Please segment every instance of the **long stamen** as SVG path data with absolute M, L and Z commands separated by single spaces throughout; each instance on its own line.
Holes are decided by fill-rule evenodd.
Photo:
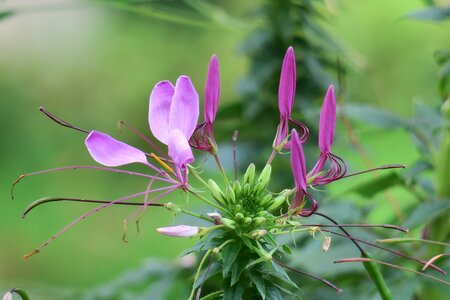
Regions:
M 277 264 L 289 270 L 315 279 L 318 280 L 323 283 L 332 288 L 337 292 L 341 292 L 343 290 L 342 289 L 334 285 L 334 284 L 327 280 L 318 276 L 308 273 L 286 265 L 272 258 L 272 262 L 273 261 Z
M 165 191 L 154 198 L 154 202 L 155 201 L 167 195 L 171 192 L 178 188 L 170 185 L 169 187 L 165 187 L 149 191 L 142 192 L 123 197 L 110 202 L 105 204 L 90 211 L 77 218 L 62 229 L 54 235 L 48 240 L 40 246 L 28 254 L 24 255 L 24 259 L 27 259 L 32 256 L 40 252 L 43 248 L 47 246 L 54 240 L 69 229 L 74 225 L 80 221 L 84 219 L 90 215 L 116 203 L 121 202 L 125 200 L 134 198 L 148 193 L 165 190 Z
M 401 164 L 392 164 L 388 165 L 385 165 L 370 169 L 354 173 L 348 174 L 337 179 L 336 180 L 342 179 L 346 178 L 363 174 L 379 170 L 393 169 L 398 168 L 402 168 L 402 169 L 406 168 L 406 166 Z
M 150 157 L 151 157 L 157 161 L 161 166 L 170 172 L 174 174 L 175 174 L 174 170 L 168 165 L 164 162 L 157 156 L 153 153 L 150 153 Z
M 10 193 L 11 193 L 11 199 L 15 198 L 14 194 L 15 186 L 19 183 L 26 177 L 48 173 L 53 172 L 68 170 L 87 169 L 91 169 L 104 171 L 108 171 L 116 173 L 120 173 L 129 175 L 142 177 L 152 179 L 154 179 L 169 183 L 177 183 L 170 177 L 166 175 L 167 179 L 161 177 L 135 172 L 118 169 L 110 168 L 106 167 L 90 166 L 69 166 L 65 167 L 55 168 L 24 174 L 21 175 L 13 182 Z
M 39 111 L 43 113 L 49 118 L 58 124 L 65 127 L 76 130 L 77 131 L 82 132 L 86 134 L 89 134 L 89 131 L 73 125 L 65 121 L 46 110 L 42 105 L 39 109 Z
M 338 224 L 340 225 L 333 224 L 335 225 L 327 224 L 301 224 L 301 226 L 307 226 L 328 227 L 343 227 L 364 228 L 381 228 L 392 229 L 407 233 L 409 232 L 409 229 L 394 225 L 388 224 Z M 377 242 L 384 241 L 382 240 L 377 240 Z
M 300 137 L 299 136 L 301 143 L 303 143 L 308 139 L 309 133 L 309 128 L 301 122 L 295 119 L 291 118 L 289 118 L 289 121 L 295 124 L 299 130 L 299 131 L 303 132 L 302 133 Z
M 347 259 L 343 259 L 334 261 L 334 263 L 338 263 L 357 262 L 373 262 L 381 264 L 395 268 L 405 271 L 411 272 L 416 274 L 419 275 L 424 276 L 437 281 L 446 285 L 450 286 L 450 282 L 441 279 L 428 274 L 422 273 L 412 269 L 406 268 L 378 260 L 367 258 L 345 258 Z

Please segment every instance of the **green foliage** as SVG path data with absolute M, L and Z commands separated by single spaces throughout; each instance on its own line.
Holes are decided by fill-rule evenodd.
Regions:
M 422 10 L 410 13 L 408 16 L 413 19 L 425 21 L 444 21 L 449 18 L 450 18 L 450 6 L 445 7 L 441 7 L 433 6 L 435 7 L 430 7 Z

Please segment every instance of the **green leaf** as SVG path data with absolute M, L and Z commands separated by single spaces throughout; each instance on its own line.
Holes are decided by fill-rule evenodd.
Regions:
M 267 294 L 267 299 L 274 300 L 283 300 L 282 294 L 281 293 L 278 287 L 274 285 L 268 285 L 266 286 Z
M 250 271 L 249 276 L 251 280 L 255 285 L 257 289 L 263 300 L 265 300 L 266 296 L 266 290 L 264 280 L 259 272 L 251 272 Z M 268 298 L 271 299 L 273 298 Z
M 373 197 L 376 193 L 381 192 L 393 186 L 404 183 L 402 179 L 396 172 L 391 172 L 377 177 L 365 182 L 356 185 L 356 186 L 345 191 L 344 194 L 351 193 L 355 193 L 367 198 Z
M 225 287 L 224 290 L 224 295 L 223 299 L 226 300 L 241 300 L 244 290 L 243 286 L 239 283 L 230 287 Z
M 238 256 L 238 258 L 234 261 L 236 262 L 232 265 L 231 272 L 231 284 L 229 285 L 233 286 L 237 283 L 240 277 L 243 270 L 244 270 L 248 263 L 248 259 L 247 258 L 242 256 Z
M 426 224 L 430 222 L 436 218 L 447 213 L 450 209 L 450 199 L 442 199 L 438 200 L 430 201 L 419 205 L 415 209 L 410 215 L 403 225 L 404 227 L 409 228 L 413 228 L 420 225 Z
M 383 300 L 393 300 L 392 295 L 380 271 L 379 267 L 375 262 L 371 261 L 364 261 L 363 264 L 367 272 L 373 281 L 380 295 Z M 371 259 L 371 258 L 370 254 L 366 252 L 362 252 L 362 257 Z
M 209 278 L 219 273 L 221 268 L 221 265 L 219 261 L 214 261 L 208 271 L 208 267 L 204 268 L 203 269 L 200 273 L 196 282 L 194 283 L 193 288 L 197 288 L 205 281 Z
M 8 10 L 4 11 L 0 11 L 0 20 L 5 19 L 12 16 L 13 14 L 14 16 L 14 11 Z
M 237 242 L 230 243 L 225 246 L 221 251 L 222 255 L 222 272 L 224 277 L 227 277 L 230 270 L 237 257 L 238 256 L 242 246 L 242 243 L 239 241 L 235 241 Z
M 446 7 L 433 7 L 418 11 L 409 14 L 408 17 L 418 20 L 437 21 L 441 21 L 450 18 L 450 6 Z

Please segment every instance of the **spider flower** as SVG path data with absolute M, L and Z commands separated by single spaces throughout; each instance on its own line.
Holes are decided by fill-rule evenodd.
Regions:
M 291 209 L 296 209 L 297 207 L 299 211 L 299 215 L 307 217 L 314 213 L 318 207 L 317 201 L 307 192 L 307 182 L 308 178 L 306 172 L 305 160 L 302 145 L 301 140 L 296 130 L 293 128 L 291 135 L 291 165 L 295 183 L 296 189 L 296 194 L 291 205 Z M 311 208 L 304 208 L 306 198 L 311 199 L 312 203 Z
M 308 174 L 308 178 L 311 178 L 312 184 L 321 185 L 326 184 L 343 177 L 347 170 L 345 162 L 340 158 L 331 153 L 331 148 L 334 137 L 336 118 L 336 100 L 333 85 L 330 85 L 325 96 L 320 116 L 318 143 L 321 154 L 316 164 Z M 330 166 L 326 167 L 327 160 Z
M 273 148 L 279 150 L 284 147 L 289 148 L 291 144 L 287 140 L 289 129 L 289 122 L 293 123 L 302 129 L 303 133 L 300 139 L 303 141 L 307 139 L 308 129 L 302 123 L 292 118 L 291 113 L 295 98 L 296 86 L 296 60 L 293 48 L 289 47 L 286 52 L 283 62 L 280 77 L 278 96 L 278 105 L 280 113 L 280 122 L 278 126 L 276 136 L 274 141 Z
M 157 228 L 156 231 L 164 235 L 178 237 L 189 237 L 194 236 L 198 234 L 200 228 L 196 226 L 182 225 L 178 225 L 174 226 Z
M 217 111 L 220 94 L 220 77 L 218 60 L 216 55 L 214 54 L 210 61 L 206 82 L 204 112 L 204 122 L 200 123 L 196 128 L 193 135 L 189 141 L 189 143 L 193 148 L 212 153 L 217 153 L 217 145 L 214 139 L 213 132 L 213 126 Z

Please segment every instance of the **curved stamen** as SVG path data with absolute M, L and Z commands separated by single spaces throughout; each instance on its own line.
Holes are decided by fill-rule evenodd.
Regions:
M 142 192 L 120 198 L 100 206 L 82 215 L 67 225 L 54 235 L 48 240 L 40 246 L 28 254 L 24 255 L 25 260 L 26 259 L 38 253 L 45 247 L 49 245 L 50 243 L 77 223 L 92 214 L 117 203 L 125 200 L 134 198 L 145 194 L 164 190 L 164 192 L 160 194 L 153 199 L 155 201 L 167 195 L 173 191 L 177 189 L 177 186 L 170 186 Z
M 197 150 L 209 152 L 213 153 L 213 147 L 211 143 L 214 142 L 213 131 L 212 125 L 206 122 L 205 122 L 198 124 L 194 132 L 189 141 L 190 146 Z
M 298 127 L 299 132 L 303 132 L 302 133 L 299 138 L 300 138 L 301 143 L 303 143 L 308 139 L 309 135 L 309 131 L 308 127 L 301 122 L 295 119 L 291 118 L 287 119 Z
M 314 185 L 324 185 L 336 180 L 338 180 L 344 177 L 347 171 L 347 166 L 344 160 L 337 156 L 331 153 L 322 153 L 318 161 L 312 170 L 308 173 L 307 177 L 313 177 L 314 175 L 319 174 L 314 178 L 311 183 Z M 325 171 L 323 170 L 327 161 L 329 165 Z M 319 173 L 325 172 L 324 174 L 320 174 Z

